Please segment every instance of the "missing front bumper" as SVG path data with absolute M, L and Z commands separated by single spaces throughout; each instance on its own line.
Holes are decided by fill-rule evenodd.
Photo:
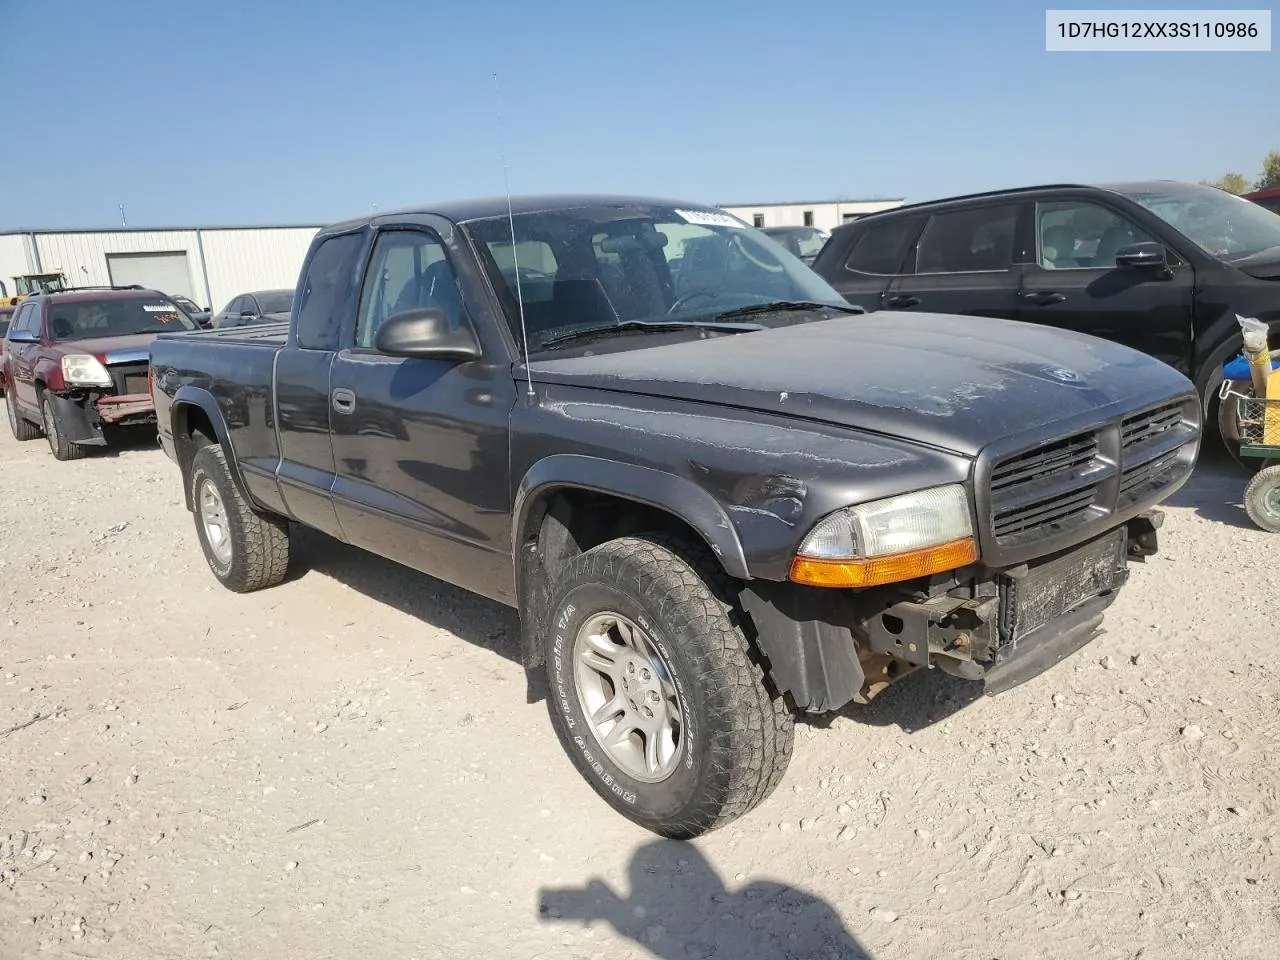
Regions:
M 866 591 L 833 590 L 753 581 L 740 594 L 775 688 L 791 695 L 799 710 L 816 713 L 838 709 L 850 701 L 865 703 L 891 684 L 917 669 L 935 667 L 957 676 L 983 683 L 989 695 L 1007 690 L 1048 669 L 1088 643 L 1097 634 L 1103 614 L 1128 579 L 1128 564 L 1156 553 L 1161 514 L 1153 510 L 1097 538 L 1063 552 L 1004 571 L 985 571 L 976 566 L 932 581 Z

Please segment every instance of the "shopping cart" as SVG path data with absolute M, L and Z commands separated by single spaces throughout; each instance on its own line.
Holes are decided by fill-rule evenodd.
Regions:
M 1224 404 L 1234 400 L 1236 417 L 1235 427 L 1239 442 L 1240 457 L 1258 458 L 1263 460 L 1262 468 L 1251 479 L 1244 492 L 1244 506 L 1249 517 L 1260 529 L 1280 534 L 1280 397 L 1266 398 L 1256 396 L 1252 391 L 1242 393 L 1235 382 L 1225 380 L 1220 391 L 1220 398 Z M 1280 371 L 1275 371 L 1272 376 L 1280 375 Z

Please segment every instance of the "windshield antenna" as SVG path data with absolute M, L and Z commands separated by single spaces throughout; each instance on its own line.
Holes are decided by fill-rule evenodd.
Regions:
M 500 89 L 498 73 L 492 73 L 494 83 L 500 152 L 508 210 L 508 219 L 511 238 L 513 264 L 516 283 L 517 303 L 520 321 L 521 337 L 527 379 L 528 395 L 533 398 L 532 376 L 529 367 L 529 348 L 521 279 L 519 268 L 515 228 L 502 122 Z

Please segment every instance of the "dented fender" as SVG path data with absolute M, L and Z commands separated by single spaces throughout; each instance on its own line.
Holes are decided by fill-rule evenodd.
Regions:
M 658 507 L 678 516 L 700 533 L 718 554 L 727 573 L 742 579 L 786 580 L 794 553 L 812 526 L 830 512 L 857 503 L 947 483 L 968 483 L 973 468 L 970 458 L 891 437 L 771 413 L 655 396 L 549 384 L 536 402 L 519 405 L 512 413 L 512 464 L 515 481 L 512 541 L 519 548 L 535 494 L 557 484 L 613 494 Z M 544 457 L 548 448 L 567 452 Z

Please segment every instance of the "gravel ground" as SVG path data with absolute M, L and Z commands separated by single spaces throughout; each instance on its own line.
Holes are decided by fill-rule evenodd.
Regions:
M 970 684 L 935 673 L 910 678 L 867 707 L 801 726 L 791 773 L 773 798 L 748 817 L 691 845 L 658 840 L 610 812 L 569 766 L 516 661 L 516 617 L 508 610 L 318 535 L 302 534 L 300 572 L 282 587 L 241 598 L 217 586 L 201 555 L 173 465 L 149 442 L 60 465 L 41 441 L 19 444 L 0 432 L 0 957 L 521 958 L 875 957 L 1022 960 L 1029 958 L 1274 958 L 1280 937 L 1277 879 L 1280 665 L 1274 616 L 1280 594 L 1276 539 L 1251 528 L 1238 503 L 1245 479 L 1223 463 L 1206 463 L 1172 503 L 1159 555 L 1136 574 L 1107 619 L 1108 633 L 1047 674 L 996 698 L 975 698 Z

